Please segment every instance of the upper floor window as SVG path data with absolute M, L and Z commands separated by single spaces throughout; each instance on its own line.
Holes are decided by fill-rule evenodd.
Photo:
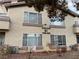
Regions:
M 26 23 L 37 24 L 42 24 L 42 15 L 38 13 L 26 12 L 24 12 L 24 20 Z
M 23 37 L 23 46 L 41 46 L 42 44 L 42 35 L 40 34 L 24 34 Z
M 66 39 L 65 35 L 51 35 L 51 44 L 56 46 L 65 45 L 66 45 Z
M 64 24 L 64 20 L 60 17 L 55 16 L 51 18 L 50 21 L 51 26 L 52 25 L 63 26 Z

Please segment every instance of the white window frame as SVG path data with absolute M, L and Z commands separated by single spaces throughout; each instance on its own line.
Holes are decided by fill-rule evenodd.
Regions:
M 23 36 L 26 35 L 34 35 L 35 38 L 37 35 L 40 35 L 41 37 L 42 34 L 23 34 Z M 37 36 L 37 45 L 32 45 L 35 46 L 40 46 L 38 44 L 39 40 Z M 28 45 L 30 44 L 26 44 L 26 46 L 30 47 L 32 47 Z M 42 46 L 42 41 L 41 43 Z M 42 40 L 42 38 L 40 39 Z M 22 43 L 24 44 L 24 42 Z M 24 39 L 23 38 L 23 40 L 24 40 Z M 26 40 L 27 40 L 27 39 L 26 38 Z M 24 46 L 25 45 L 23 45 L 23 46 Z
M 63 45 L 66 45 L 66 36 L 65 35 L 50 35 L 54 37 L 52 38 L 51 37 L 51 44 L 53 45 L 54 44 L 54 46 L 58 46 L 62 46 L 64 41 L 62 40 L 64 40 L 63 37 L 65 36 L 65 44 Z M 62 37 L 61 41 L 62 39 L 61 45 L 59 45 L 59 40 L 58 36 L 62 36 L 61 39 Z M 56 39 L 57 37 L 57 41 L 55 41 L 55 36 L 57 36 Z M 53 43 L 54 42 L 57 43 L 56 45 Z M 52 43 L 52 39 L 54 41 Z
M 24 12 L 24 16 L 25 16 L 25 13 L 27 13 L 28 17 L 26 20 L 25 17 L 24 17 L 24 21 L 27 21 L 27 23 L 30 23 L 29 19 L 30 17 L 29 18 L 30 14 L 29 16 L 30 13 L 36 14 L 37 19 L 35 20 L 37 20 L 36 23 L 32 23 L 34 24 L 39 24 L 38 20 L 40 19 L 38 19 L 39 15 L 40 14 L 42 18 L 42 14 L 33 12 L 28 12 Z M 41 20 L 42 20 L 42 19 L 41 18 Z

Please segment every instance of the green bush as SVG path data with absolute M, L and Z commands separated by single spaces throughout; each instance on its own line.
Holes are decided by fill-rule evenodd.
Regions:
M 16 47 L 10 47 L 7 49 L 9 54 L 14 54 L 18 53 L 18 48 Z

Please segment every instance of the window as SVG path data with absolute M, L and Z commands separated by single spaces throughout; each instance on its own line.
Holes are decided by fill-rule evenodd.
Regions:
M 65 45 L 66 45 L 66 40 L 65 35 L 51 35 L 51 44 L 56 46 Z
M 77 39 L 77 43 L 79 43 L 79 35 L 76 35 Z
M 56 17 L 52 17 L 50 20 L 50 24 L 52 25 L 56 25 L 59 26 L 64 25 L 64 22 L 62 18 L 58 17 L 54 16 Z
M 23 39 L 23 46 L 41 46 L 42 44 L 42 35 L 40 34 L 24 34 Z
M 0 32 L 0 45 L 3 45 L 4 44 L 5 34 L 4 32 Z
M 26 23 L 35 24 L 42 24 L 42 15 L 38 13 L 26 12 L 24 12 L 24 20 Z

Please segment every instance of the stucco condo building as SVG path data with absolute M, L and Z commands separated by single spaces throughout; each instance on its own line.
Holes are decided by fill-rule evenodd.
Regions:
M 36 11 L 35 11 L 33 7 L 30 8 L 25 5 L 25 2 L 9 1 L 5 0 L 7 1 L 3 1 L 0 5 L 0 45 L 4 45 L 4 44 L 6 45 L 19 47 L 22 52 L 24 48 L 27 51 L 29 51 L 30 47 L 34 48 L 36 51 L 45 51 L 52 50 L 56 47 L 61 46 L 67 46 L 69 49 L 69 46 L 79 43 L 79 19 L 78 17 L 74 17 L 68 14 L 65 18 L 66 19 L 62 21 L 58 20 L 55 20 L 58 18 L 51 18 L 51 19 L 49 18 L 46 10 L 43 11 L 39 13 Z M 50 44 L 52 45 L 52 48 L 51 49 L 47 46 Z

